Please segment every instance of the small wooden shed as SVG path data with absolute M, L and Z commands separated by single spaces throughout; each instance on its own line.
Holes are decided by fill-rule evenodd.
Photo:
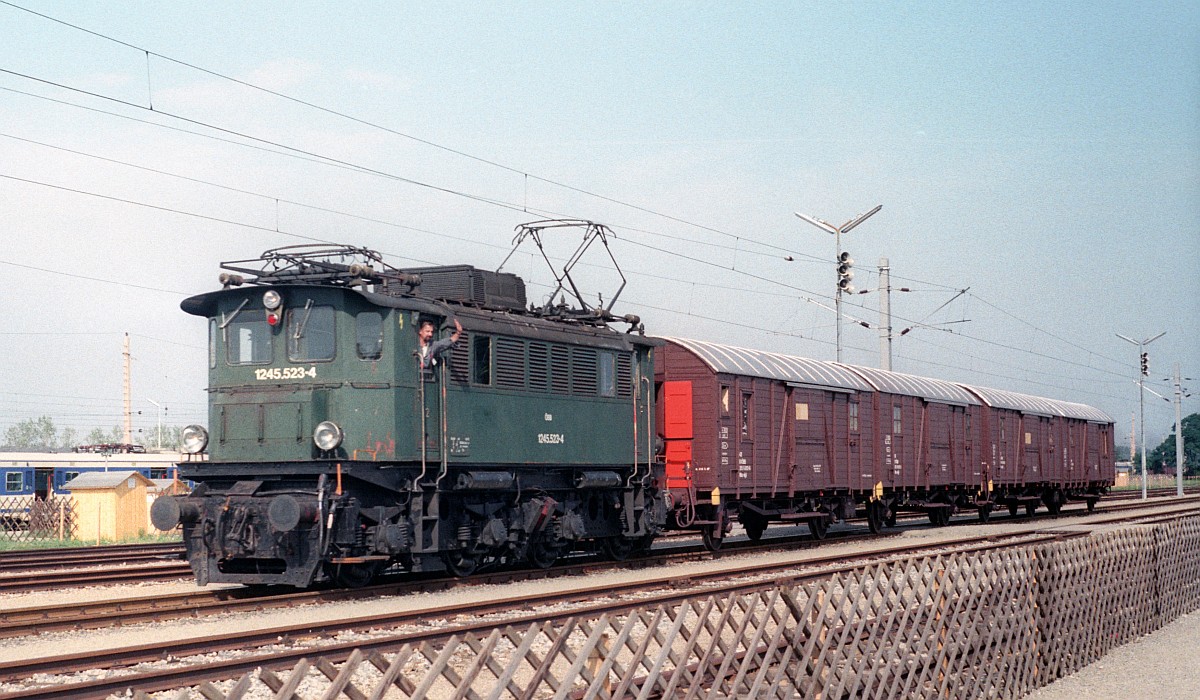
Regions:
M 148 531 L 147 491 L 153 485 L 151 480 L 134 471 L 113 471 L 109 472 L 86 472 L 66 483 L 63 488 L 70 492 L 76 507 L 77 537 L 83 541 L 119 540 L 139 535 Z

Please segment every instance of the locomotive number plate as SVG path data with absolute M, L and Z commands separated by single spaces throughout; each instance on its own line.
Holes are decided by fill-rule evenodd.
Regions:
M 316 378 L 317 374 L 315 365 L 306 369 L 302 367 L 266 368 L 255 369 L 255 374 L 256 380 L 276 380 L 293 379 Z

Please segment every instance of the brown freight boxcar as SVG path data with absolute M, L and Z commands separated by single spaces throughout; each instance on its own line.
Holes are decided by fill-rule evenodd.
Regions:
M 945 524 L 957 509 L 974 509 L 984 521 L 996 505 L 1034 509 L 1040 500 L 1054 511 L 1070 498 L 1087 498 L 1090 507 L 1112 480 L 1111 420 L 1091 407 L 965 386 L 939 380 L 692 340 L 668 338 L 656 354 L 659 421 L 675 528 L 701 530 L 709 547 L 718 547 L 735 518 L 755 540 L 771 522 L 807 522 L 815 537 L 823 537 L 829 524 L 862 513 L 874 532 L 893 523 L 898 512 L 925 512 L 934 524 Z M 1024 453 L 1012 430 L 1030 434 Z
M 1057 514 L 1065 502 L 1072 500 L 1085 500 L 1090 511 L 1115 478 L 1113 420 L 1101 411 L 1086 405 L 980 387 L 966 386 L 988 409 L 980 426 L 985 448 L 982 465 L 995 487 L 994 497 L 998 505 L 1006 506 L 1014 516 L 1023 504 L 1030 515 L 1043 503 L 1052 514 Z

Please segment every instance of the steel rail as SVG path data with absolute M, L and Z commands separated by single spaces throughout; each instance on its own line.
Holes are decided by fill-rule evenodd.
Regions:
M 618 585 L 610 584 L 558 592 L 531 600 L 526 594 L 462 606 L 454 605 L 324 622 L 285 626 L 247 632 L 65 655 L 0 664 L 0 681 L 11 682 L 39 674 L 59 674 L 151 662 L 168 658 L 178 660 L 189 655 L 252 647 L 321 634 L 411 624 L 441 617 L 470 617 L 472 622 L 383 636 L 379 638 L 313 646 L 219 661 L 205 660 L 201 666 L 155 670 L 75 683 L 60 683 L 0 695 L 0 700 L 23 698 L 97 698 L 134 688 L 144 692 L 167 690 L 206 680 L 226 679 L 257 668 L 280 668 L 315 654 L 334 660 L 348 656 L 354 649 L 375 650 L 492 629 L 501 625 L 527 625 L 614 612 L 647 605 L 676 603 L 698 594 L 722 594 L 760 590 L 781 585 L 793 585 L 860 568 L 866 562 L 884 562 L 935 553 L 967 553 L 1044 543 L 1087 536 L 1086 532 L 1049 531 L 1000 536 L 993 535 L 932 543 L 925 547 L 901 546 L 849 556 L 842 554 L 815 559 L 746 566 L 679 577 L 675 574 Z M 669 592 L 627 600 L 615 600 L 567 610 L 520 613 L 502 620 L 480 618 L 533 605 L 559 604 L 593 600 L 598 596 L 612 596 L 655 589 L 674 588 Z

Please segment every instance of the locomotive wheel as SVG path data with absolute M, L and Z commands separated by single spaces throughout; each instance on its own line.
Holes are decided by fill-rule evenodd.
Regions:
M 361 563 L 357 564 L 335 564 L 327 565 L 327 572 L 337 586 L 348 588 L 359 588 L 365 586 L 371 582 L 379 571 L 379 565 L 375 563 Z
M 879 501 L 872 501 L 867 504 L 866 511 L 867 524 L 871 533 L 878 534 L 883 530 L 888 519 L 888 514 L 889 510 L 883 502 Z M 894 525 L 894 515 L 892 524 Z
M 978 519 L 980 523 L 987 523 L 990 519 L 990 517 L 993 507 L 991 504 L 980 507 L 978 513 Z
M 563 552 L 563 549 L 555 543 L 545 540 L 540 540 L 531 544 L 528 556 L 530 562 L 537 568 L 546 569 L 550 568 L 559 558 Z
M 723 543 L 723 536 L 724 534 L 719 525 L 714 526 L 707 526 L 702 531 L 702 540 L 706 549 L 711 552 L 715 552 L 720 550 Z
M 443 554 L 443 559 L 447 568 L 451 574 L 457 577 L 467 577 L 474 573 L 478 567 L 478 560 L 475 556 L 459 551 L 450 551 Z
M 817 540 L 824 540 L 827 534 L 829 526 L 829 520 L 825 517 L 809 519 L 808 524 L 813 538 Z
M 636 541 L 619 536 L 614 536 L 602 540 L 602 550 L 607 559 L 614 561 L 625 561 L 635 552 L 637 545 Z

